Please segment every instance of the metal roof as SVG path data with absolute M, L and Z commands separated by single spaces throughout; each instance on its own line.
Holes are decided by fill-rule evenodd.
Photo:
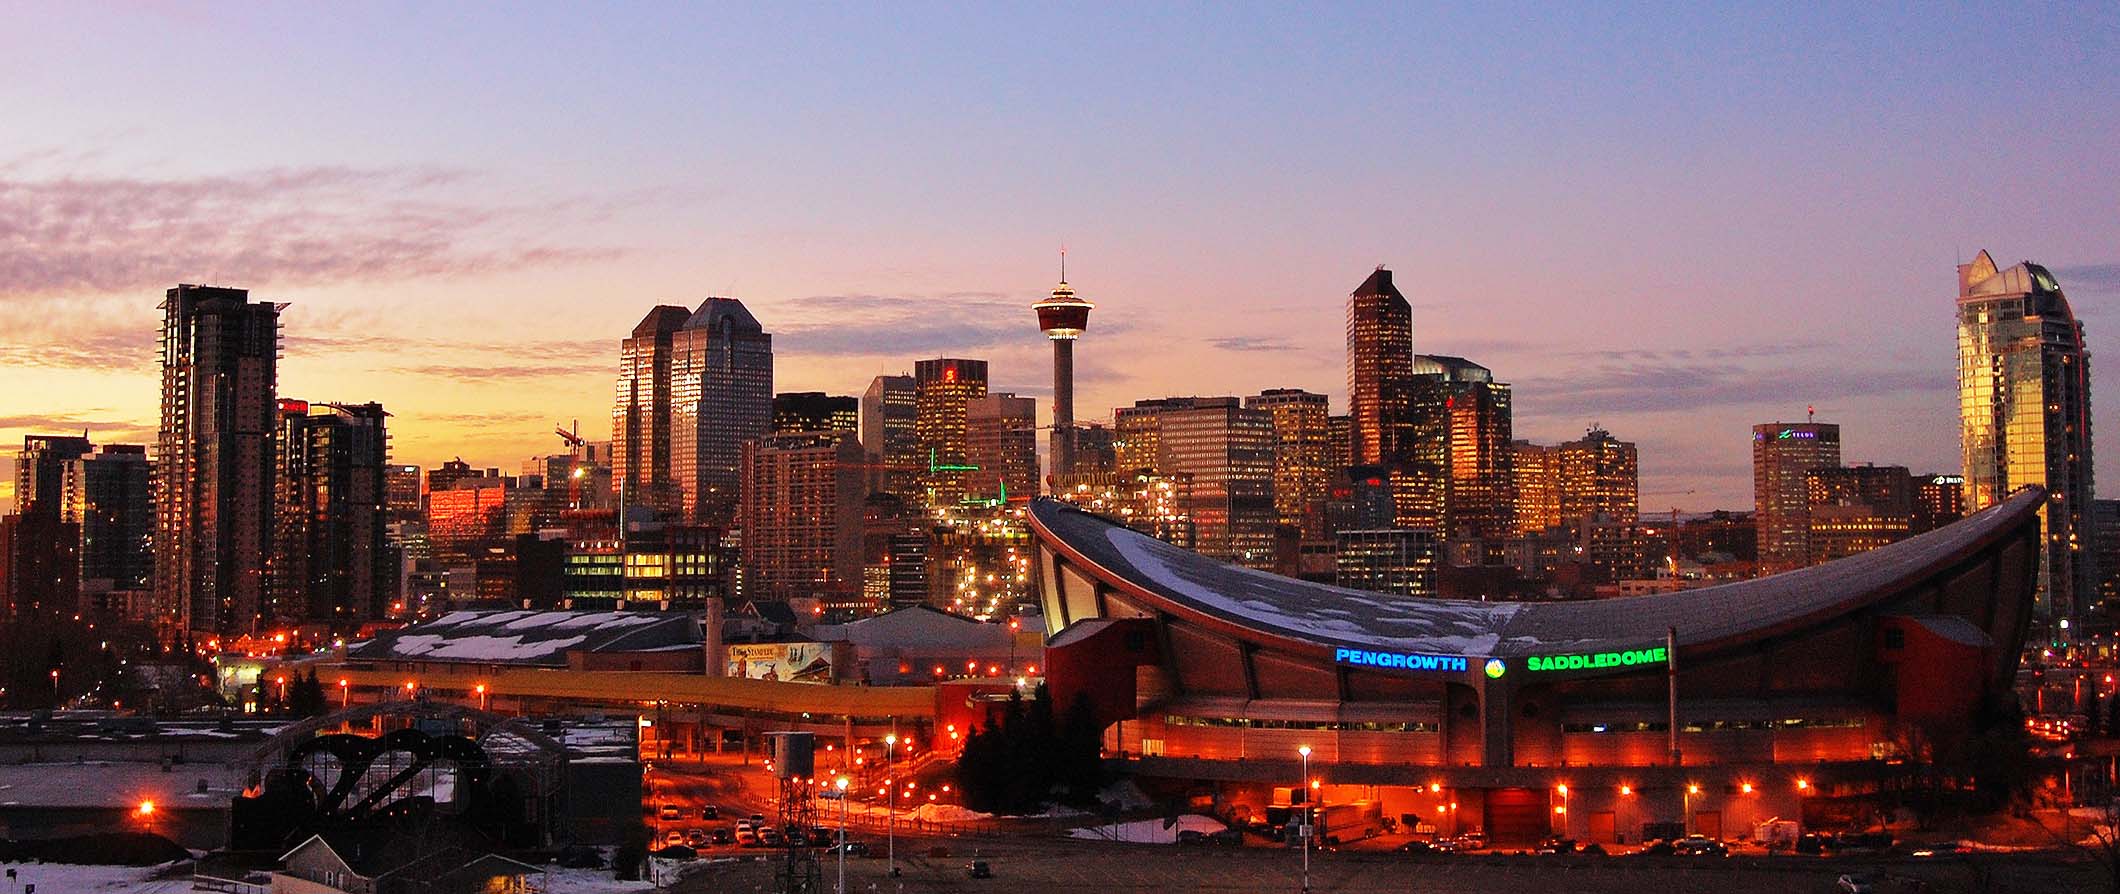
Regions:
M 1157 607 L 1178 614 L 1197 613 L 1265 636 L 1327 648 L 1349 646 L 1437 654 L 1504 657 L 1631 648 L 1662 642 L 1667 628 L 1676 628 L 1681 646 L 1717 645 L 1751 639 L 1836 616 L 1889 597 L 2034 523 L 2044 492 L 2027 487 L 2003 502 L 1940 529 L 1852 557 L 1778 575 L 1667 594 L 1565 602 L 1494 602 L 1402 597 L 1308 582 L 1217 562 L 1049 498 L 1032 503 L 1031 521 L 1039 537 L 1103 571 L 1108 578 L 1167 603 Z
M 653 651 L 680 645 L 697 645 L 703 642 L 699 619 L 691 613 L 558 611 L 458 611 L 425 623 L 379 632 L 374 639 L 350 645 L 348 659 L 375 661 L 435 661 L 564 667 L 568 651 L 609 652 Z

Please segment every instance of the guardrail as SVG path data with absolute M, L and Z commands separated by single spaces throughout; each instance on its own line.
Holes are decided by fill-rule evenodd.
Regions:
M 271 887 L 269 877 L 261 874 L 252 874 L 243 879 L 231 879 L 195 874 L 192 879 L 192 890 L 218 892 L 222 894 L 269 894 Z

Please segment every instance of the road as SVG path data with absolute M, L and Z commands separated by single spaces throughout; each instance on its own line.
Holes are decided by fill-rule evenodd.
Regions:
M 1313 853 L 1310 889 L 1317 892 L 1435 892 L 1439 894 L 1682 894 L 1780 894 L 1833 891 L 1839 874 L 1868 871 L 1884 876 L 1877 894 L 1977 892 L 1973 862 L 1962 861 L 1888 861 L 1794 857 L 1756 858 L 1471 856 L 1411 859 L 1388 854 Z M 1046 839 L 900 840 L 901 879 L 888 878 L 881 858 L 847 860 L 847 891 L 922 894 L 933 892 L 1056 892 L 1301 891 L 1299 855 L 1279 848 L 1188 848 Z M 1982 864 L 2007 886 L 1994 890 L 2033 892 L 2084 890 L 2100 878 L 2095 867 L 2042 856 L 1982 856 Z M 695 869 L 670 890 L 681 892 L 764 892 L 773 890 L 771 859 L 749 859 Z M 995 877 L 987 880 L 968 879 L 964 868 L 971 859 L 987 860 Z M 825 890 L 834 890 L 837 864 L 832 856 L 819 858 Z

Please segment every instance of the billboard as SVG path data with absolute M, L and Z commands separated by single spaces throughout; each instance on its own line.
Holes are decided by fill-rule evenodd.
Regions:
M 727 660 L 725 672 L 727 676 L 793 682 L 831 684 L 836 677 L 835 668 L 834 643 L 793 642 L 762 644 L 730 644 L 725 647 Z

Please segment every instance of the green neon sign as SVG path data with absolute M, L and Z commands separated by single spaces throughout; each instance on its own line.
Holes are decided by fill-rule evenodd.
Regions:
M 1528 671 L 1539 672 L 1601 669 L 1659 664 L 1667 661 L 1666 647 L 1659 646 L 1651 648 L 1594 653 L 1550 656 L 1534 656 L 1527 659 L 1526 664 Z

